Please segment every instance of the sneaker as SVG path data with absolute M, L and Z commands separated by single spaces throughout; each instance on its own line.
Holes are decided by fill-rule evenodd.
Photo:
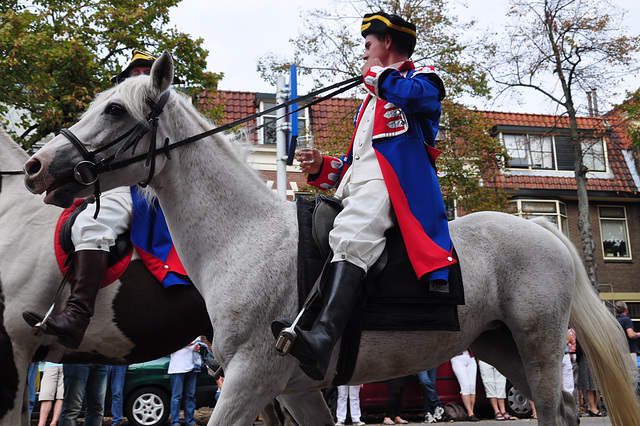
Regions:
M 433 417 L 438 421 L 443 419 L 443 416 L 445 412 L 444 408 L 441 406 L 439 406 L 435 408 L 435 409 Z
M 424 422 L 425 423 L 436 423 L 437 421 L 433 415 L 431 414 L 433 413 L 428 413 L 425 415 Z
M 343 426 L 346 424 L 343 422 L 338 422 L 334 425 L 339 426 Z
M 363 426 L 367 425 L 365 423 L 361 421 L 356 421 L 358 422 L 353 422 L 351 423 L 355 426 Z

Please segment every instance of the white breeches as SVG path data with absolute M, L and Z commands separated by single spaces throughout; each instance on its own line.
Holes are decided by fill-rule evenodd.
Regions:
M 385 182 L 381 179 L 374 179 L 364 182 L 349 182 L 342 188 L 343 204 L 344 208 L 336 217 L 333 228 L 329 235 L 329 242 L 334 254 L 331 262 L 345 260 L 361 268 L 366 272 L 377 260 L 382 253 L 386 242 L 385 232 L 394 226 L 392 215 L 392 208 Z
M 105 192 L 100 198 L 100 208 L 98 217 L 94 219 L 96 204 L 90 202 L 85 210 L 78 214 L 71 231 L 71 238 L 76 250 L 98 250 L 109 251 L 110 246 L 114 246 L 117 236 L 128 230 L 131 226 L 132 212 L 132 201 L 129 187 L 122 187 Z

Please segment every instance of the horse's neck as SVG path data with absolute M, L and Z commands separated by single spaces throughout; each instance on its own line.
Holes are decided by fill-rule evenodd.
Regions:
M 275 196 L 251 169 L 228 148 L 223 148 L 225 142 L 207 139 L 200 142 L 180 148 L 166 164 L 157 182 L 153 183 L 172 235 L 179 252 L 194 251 L 193 255 L 198 258 L 215 259 L 232 255 L 247 257 L 262 255 L 262 250 L 269 250 L 268 244 L 282 238 L 281 234 L 289 234 L 288 227 L 296 227 L 295 212 L 292 204 Z

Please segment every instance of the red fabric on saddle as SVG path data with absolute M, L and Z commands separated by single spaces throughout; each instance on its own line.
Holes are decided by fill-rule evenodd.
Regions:
M 54 249 L 57 262 L 60 269 L 64 276 L 67 271 L 69 266 L 65 264 L 68 255 L 62 247 L 60 240 L 60 234 L 62 227 L 72 214 L 85 200 L 83 199 L 76 199 L 73 205 L 62 212 L 57 223 L 54 236 Z M 125 271 L 129 265 L 132 257 L 133 250 L 130 250 L 129 253 L 116 263 L 108 267 L 105 277 L 101 285 L 101 288 L 105 287 L 118 279 Z M 73 273 L 71 273 L 70 280 L 73 278 Z

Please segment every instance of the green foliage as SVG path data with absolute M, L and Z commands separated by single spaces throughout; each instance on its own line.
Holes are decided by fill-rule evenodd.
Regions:
M 636 148 L 640 148 L 640 88 L 634 92 L 628 92 L 626 98 L 621 105 L 617 106 L 621 111 L 625 113 L 626 117 L 625 124 L 627 133 Z
M 446 174 L 439 180 L 446 201 L 456 201 L 456 206 L 466 213 L 485 210 L 507 211 L 508 196 L 499 186 L 493 185 L 495 179 L 498 175 L 502 164 L 508 159 L 505 149 L 501 142 L 490 135 L 489 131 L 493 124 L 477 112 L 455 103 L 447 102 L 443 105 L 444 113 L 440 132 L 444 139 L 437 142 L 437 148 L 443 151 L 438 160 L 438 167 L 440 172 Z
M 8 112 L 17 111 L 21 116 L 16 124 L 24 130 L 12 136 L 27 148 L 50 133 L 71 125 L 86 108 L 96 93 L 110 87 L 109 79 L 127 65 L 131 58 L 131 50 L 137 48 L 157 55 L 166 49 L 173 53 L 177 73 L 186 83 L 182 89 L 190 95 L 215 87 L 222 75 L 205 71 L 207 52 L 202 46 L 202 39 L 192 40 L 189 35 L 167 27 L 169 20 L 169 9 L 180 0 L 55 0 L 3 2 L 0 6 L 0 67 L 3 71 L 0 86 L 0 114 L 3 118 L 2 123 L 6 128 Z

